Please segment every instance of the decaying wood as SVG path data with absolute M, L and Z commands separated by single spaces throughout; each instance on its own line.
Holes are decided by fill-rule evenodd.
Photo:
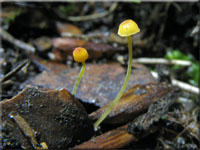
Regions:
M 180 89 L 176 87 L 173 87 L 166 95 L 160 98 L 151 105 L 146 113 L 141 115 L 130 123 L 128 125 L 128 132 L 133 134 L 134 136 L 139 137 L 143 137 L 149 134 L 149 133 L 156 132 L 154 131 L 158 128 L 157 127 L 155 124 L 159 121 L 161 117 L 167 113 L 169 108 L 175 103 L 180 94 Z
M 91 149 L 104 148 L 108 149 L 109 148 L 121 148 L 129 144 L 134 141 L 137 141 L 137 139 L 133 136 L 127 132 L 127 125 L 125 125 L 118 128 L 107 132 L 99 136 L 93 138 L 88 141 L 74 147 L 71 149 Z
M 25 149 L 31 149 L 35 148 L 38 149 L 37 145 L 39 142 L 43 149 L 49 147 L 50 149 L 67 148 L 74 145 L 79 142 L 90 139 L 93 134 L 93 126 L 91 121 L 88 117 L 87 113 L 81 103 L 71 95 L 68 91 L 64 89 L 58 90 L 42 90 L 35 87 L 28 87 L 11 99 L 2 101 L 0 103 L 0 126 L 1 132 L 0 141 L 2 141 L 3 148 L 5 148 L 14 145 L 19 145 Z

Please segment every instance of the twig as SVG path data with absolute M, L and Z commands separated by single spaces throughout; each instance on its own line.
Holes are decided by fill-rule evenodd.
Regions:
M 80 16 L 76 17 L 78 16 L 71 16 L 67 17 L 68 20 L 73 21 L 84 21 L 96 19 L 104 17 L 108 15 L 114 11 L 117 7 L 118 3 L 113 3 L 108 11 L 106 11 L 102 13 L 92 14 L 93 15 Z
M 28 70 L 29 65 L 30 67 L 31 61 L 28 61 L 22 69 L 22 70 L 26 75 Z
M 31 52 L 35 52 L 35 48 L 32 46 L 24 42 L 14 38 L 14 37 L 0 27 L 0 35 L 4 40 L 8 41 L 18 47 L 26 51 Z
M 134 63 L 150 64 L 161 64 L 174 65 L 187 66 L 191 66 L 192 64 L 192 62 L 191 61 L 175 60 L 169 60 L 162 58 L 137 58 L 139 59 L 134 59 L 133 62 Z
M 171 80 L 172 84 L 172 85 L 176 86 L 182 89 L 183 90 L 184 90 L 191 93 L 199 95 L 200 93 L 200 92 L 199 88 L 191 85 L 183 82 L 181 81 L 175 80 L 177 79 L 173 79 Z M 152 72 L 153 77 L 158 78 L 158 74 L 157 73 L 152 71 L 151 74 Z
M 172 80 L 172 85 L 177 86 L 186 91 L 196 94 L 200 94 L 199 88 L 186 83 L 184 83 L 184 82 L 173 79 Z
M 30 60 L 25 60 L 25 61 L 12 70 L 8 73 L 2 78 L 0 79 L 0 83 L 1 83 L 7 80 L 13 76 L 14 75 L 22 69 L 20 68 L 23 68 L 29 61 Z

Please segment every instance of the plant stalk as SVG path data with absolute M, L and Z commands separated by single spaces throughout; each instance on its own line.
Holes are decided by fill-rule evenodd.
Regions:
M 122 87 L 121 88 L 121 89 L 116 97 L 111 103 L 108 108 L 101 116 L 94 124 L 94 129 L 95 131 L 98 130 L 98 127 L 103 120 L 107 117 L 113 108 L 117 103 L 123 94 L 126 88 L 127 87 L 131 72 L 132 66 L 132 41 L 131 36 L 128 36 L 127 39 L 128 39 L 128 43 L 129 55 L 128 68 L 124 82 Z
M 79 84 L 82 77 L 84 73 L 85 69 L 85 62 L 82 62 L 82 67 L 78 77 L 75 83 L 72 91 L 72 95 L 75 95 Z

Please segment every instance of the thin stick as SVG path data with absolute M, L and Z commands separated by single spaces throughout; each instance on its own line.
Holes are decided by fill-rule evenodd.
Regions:
M 29 52 L 35 52 L 35 48 L 32 46 L 24 42 L 14 38 L 14 37 L 0 27 L 0 34 L 3 39 L 9 42 L 22 49 Z
M 172 85 L 180 87 L 182 89 L 191 93 L 199 95 L 200 93 L 200 92 L 199 88 L 191 85 L 183 82 L 181 81 L 175 80 L 177 79 L 172 79 L 171 83 L 172 81 Z
M 163 64 L 172 65 L 187 66 L 191 66 L 192 64 L 192 62 L 191 61 L 175 60 L 170 60 L 162 58 L 137 58 L 139 59 L 134 59 L 133 62 L 134 63 L 150 64 Z
M 72 95 L 75 95 L 79 84 L 82 77 L 84 73 L 85 69 L 85 62 L 83 62 L 82 65 L 82 67 L 78 77 L 76 81 L 72 91 Z
M 101 122 L 107 117 L 115 105 L 116 105 L 123 94 L 127 86 L 130 76 L 132 68 L 132 43 L 131 36 L 126 37 L 128 38 L 128 42 L 129 56 L 128 68 L 126 76 L 124 82 L 123 86 L 122 86 L 120 91 L 116 97 L 112 102 L 108 108 L 101 116 L 94 124 L 94 129 L 97 130 L 98 130 L 98 127 Z
M 172 79 L 172 81 L 171 79 L 172 85 L 177 86 L 183 90 L 184 90 L 191 93 L 199 95 L 200 93 L 200 92 L 199 88 L 191 85 L 187 83 L 185 83 L 181 81 L 175 80 L 177 79 Z M 152 71 L 153 72 L 151 72 L 154 78 L 158 78 L 158 74 L 157 73 Z
M 102 18 L 113 12 L 117 7 L 118 3 L 113 3 L 108 11 L 102 12 L 104 13 L 100 13 L 84 16 L 77 16 L 79 17 L 75 16 L 71 16 L 67 17 L 68 20 L 73 21 L 84 21 L 91 20 L 95 19 Z
M 25 61 L 12 70 L 8 73 L 2 78 L 0 79 L 0 83 L 1 83 L 7 80 L 13 76 L 14 75 L 22 69 L 20 68 L 22 68 L 27 64 L 29 60 L 25 60 Z

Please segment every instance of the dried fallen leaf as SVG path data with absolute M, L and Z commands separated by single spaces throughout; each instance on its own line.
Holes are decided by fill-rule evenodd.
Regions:
M 72 55 L 72 52 L 74 48 L 79 47 L 85 47 L 88 51 L 90 57 L 88 58 L 92 58 L 95 59 L 103 56 L 103 54 L 111 56 L 112 55 L 117 52 L 123 52 L 125 50 L 124 47 L 115 47 L 108 44 L 101 43 L 87 42 L 83 40 L 74 38 L 70 38 L 65 37 L 61 38 L 54 38 L 52 41 L 54 47 L 55 47 L 57 54 L 59 49 L 60 52 L 62 57 L 62 60 L 66 60 L 66 56 L 68 55 Z
M 71 55 L 71 50 L 72 52 L 74 48 L 77 47 L 84 47 L 85 45 L 85 41 L 79 39 L 71 38 L 54 38 L 52 41 L 53 46 L 58 49 L 62 50 L 66 50 L 66 51 L 68 54 L 70 53 Z
M 87 64 L 86 69 L 80 84 L 77 90 L 76 97 L 86 102 L 90 103 L 94 103 L 98 106 L 102 106 L 106 105 L 109 101 L 113 100 L 122 86 L 126 71 L 124 67 L 117 63 L 112 63 L 108 64 Z M 29 84 L 41 87 L 46 88 L 54 89 L 63 87 L 67 89 L 68 91 L 72 91 L 72 88 L 80 70 L 80 68 L 71 68 L 57 74 L 51 71 L 49 72 L 44 72 L 36 77 L 37 78 L 32 79 L 25 83 L 22 87 Z M 133 72 L 130 78 L 128 85 L 127 90 L 131 88 L 135 85 L 145 85 L 152 82 L 155 82 L 155 80 L 148 69 L 142 65 L 135 64 L 134 67 Z M 55 67 L 56 69 L 56 64 Z
M 66 33 L 70 33 L 74 35 L 81 34 L 82 34 L 82 33 L 81 29 L 71 24 L 60 22 L 56 22 L 56 26 L 59 33 L 59 34 Z
M 92 136 L 93 132 L 93 127 L 92 123 L 89 119 L 87 114 L 84 108 L 68 91 L 64 89 L 60 90 L 54 90 L 42 91 L 32 87 L 28 87 L 18 95 L 9 100 L 4 101 L 0 102 L 0 108 L 2 109 L 0 124 L 2 130 L 2 134 L 1 138 L 4 138 L 4 146 L 21 145 L 25 148 L 31 148 L 30 142 L 31 144 L 35 136 L 31 132 L 34 131 L 36 139 L 38 140 L 38 143 L 46 142 L 49 148 L 66 148 L 78 142 L 88 139 Z M 11 119 L 15 118 L 15 122 Z M 25 136 L 29 136 L 28 140 Z M 23 132 L 22 134 L 21 129 Z
M 164 83 L 152 83 L 141 86 L 142 85 L 137 85 L 124 94 L 117 104 L 113 109 L 106 119 L 103 121 L 106 123 L 116 124 L 123 123 L 127 122 L 132 120 L 143 112 L 145 112 L 150 105 L 155 101 L 156 101 L 167 94 L 172 90 L 171 86 Z M 108 104 L 103 107 L 97 110 L 89 115 L 92 120 L 97 120 L 107 109 L 110 104 Z

